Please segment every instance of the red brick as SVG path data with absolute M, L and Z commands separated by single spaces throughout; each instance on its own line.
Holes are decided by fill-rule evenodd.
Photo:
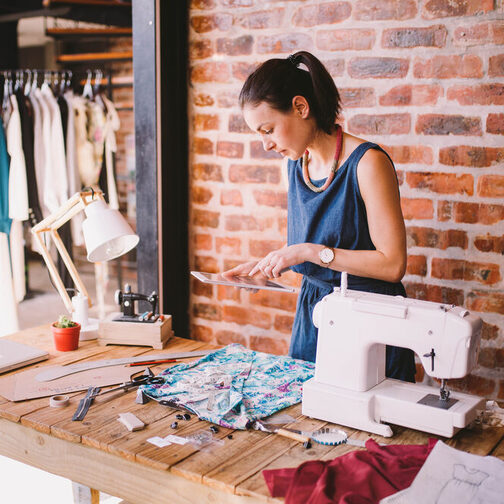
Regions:
M 294 320 L 294 316 L 284 315 L 276 315 L 274 321 L 274 328 L 278 331 L 284 333 L 291 334 Z
M 217 130 L 219 127 L 219 116 L 210 114 L 195 114 L 193 120 L 193 126 L 195 131 L 208 130 Z
M 433 25 L 433 26 L 417 28 L 416 27 L 384 29 L 382 36 L 382 47 L 387 48 L 407 48 L 423 46 L 424 47 L 435 47 L 440 48 L 445 47 L 447 34 L 447 28 L 443 25 Z
M 220 345 L 228 345 L 232 343 L 238 343 L 244 346 L 247 346 L 246 337 L 242 334 L 231 331 L 225 330 L 218 330 L 215 336 L 217 343 Z
M 278 218 L 278 227 L 279 231 L 282 235 L 286 235 L 287 231 L 287 217 L 281 216 L 279 217 Z
M 244 35 L 233 39 L 225 38 L 221 38 L 217 39 L 217 53 L 224 54 L 230 56 L 244 55 L 248 55 L 252 53 L 253 37 L 249 35 Z
M 496 368 L 496 362 L 497 358 L 496 349 L 492 347 L 486 347 L 484 348 L 480 348 L 478 359 L 478 365 L 488 368 Z
M 195 256 L 194 259 L 195 263 L 194 266 L 196 271 L 203 271 L 211 273 L 218 273 L 220 270 L 217 259 L 215 257 L 203 256 Z
M 494 10 L 494 0 L 464 0 L 460 1 L 446 0 L 429 0 L 423 5 L 422 12 L 422 17 L 429 19 L 433 19 L 445 17 L 480 15 Z
M 438 55 L 429 59 L 415 58 L 414 62 L 413 73 L 414 77 L 418 78 L 439 79 L 454 78 L 458 77 L 465 78 L 479 78 L 483 77 L 483 64 L 481 59 L 477 55 Z
M 435 105 L 437 102 L 439 97 L 443 95 L 443 90 L 441 86 L 437 85 L 408 85 L 395 86 L 384 95 L 379 98 L 380 105 L 389 106 L 414 105 Z
M 310 27 L 325 24 L 331 24 L 338 23 L 350 17 L 351 13 L 351 6 L 350 2 L 341 1 L 335 2 L 322 3 L 314 5 L 310 5 L 298 8 L 294 13 L 292 19 L 292 24 L 295 26 Z
M 405 287 L 408 297 L 423 300 L 446 304 L 453 304 L 458 306 L 462 306 L 464 302 L 464 293 L 462 290 L 439 286 L 440 285 L 432 285 L 421 283 L 417 283 L 405 282 Z
M 467 117 L 460 115 L 426 114 L 424 115 L 419 115 L 417 121 L 415 130 L 417 134 L 434 135 L 482 135 L 481 124 L 481 119 L 478 117 Z
M 343 108 L 360 107 L 371 107 L 375 105 L 375 93 L 373 88 L 339 88 L 338 90 L 340 95 L 341 101 Z
M 267 240 L 250 240 L 249 247 L 249 252 L 251 257 L 257 257 L 261 258 L 266 256 L 268 253 L 281 248 L 285 245 L 285 241 Z
M 489 58 L 489 62 L 488 75 L 491 77 L 497 77 L 504 76 L 504 54 L 498 54 L 500 55 L 490 56 Z
M 213 286 L 210 284 L 206 284 L 196 279 L 192 279 L 191 286 L 192 284 L 192 293 L 197 296 L 203 296 L 209 298 L 213 298 Z
M 229 286 L 217 285 L 217 296 L 218 300 L 228 300 L 235 301 L 239 303 L 241 302 L 241 290 L 235 287 Z
M 401 198 L 401 206 L 403 215 L 405 220 L 418 219 L 432 219 L 434 215 L 433 201 L 429 199 L 415 198 Z
M 250 157 L 253 159 L 282 159 L 282 156 L 278 153 L 272 150 L 268 151 L 265 150 L 261 141 L 251 141 L 250 144 Z
M 374 30 L 370 29 L 340 29 L 336 30 L 318 30 L 316 36 L 316 45 L 319 50 L 328 51 L 357 50 L 369 50 L 374 46 L 376 35 Z
M 433 164 L 433 153 L 432 148 L 428 146 L 418 145 L 409 146 L 405 145 L 389 146 L 380 145 L 390 156 L 395 164 L 406 164 L 410 163 Z
M 477 281 L 486 285 L 491 285 L 500 281 L 501 277 L 498 264 L 488 263 L 478 263 L 454 259 L 432 258 L 431 277 L 447 280 Z
M 224 108 L 228 108 L 236 106 L 238 103 L 238 97 L 239 93 L 235 91 L 220 91 L 217 96 L 217 103 L 219 107 Z
M 253 0 L 221 0 L 220 2 L 223 7 L 226 8 L 234 8 L 249 7 L 253 5 Z
M 466 174 L 459 175 L 454 173 L 420 172 L 406 172 L 406 181 L 410 187 L 418 189 L 426 189 L 436 193 L 447 194 L 462 194 L 473 195 L 474 191 L 474 179 L 472 175 Z
M 216 237 L 216 251 L 218 254 L 231 255 L 241 255 L 241 239 L 237 238 L 221 237 Z
M 220 306 L 207 303 L 193 303 L 193 315 L 196 317 L 212 320 L 218 321 L 222 320 L 222 311 Z
M 252 133 L 252 132 L 246 123 L 241 114 L 239 115 L 231 115 L 229 119 L 228 125 L 228 129 L 230 132 L 241 133 Z
M 193 9 L 206 10 L 213 9 L 216 5 L 215 0 L 191 0 L 190 8 Z
M 193 212 L 193 220 L 192 218 L 193 225 L 198 226 L 204 227 L 217 228 L 219 224 L 219 218 L 220 214 L 217 212 L 213 212 L 205 210 L 194 209 Z
M 486 125 L 486 129 L 487 133 L 504 135 L 504 114 L 500 113 L 501 114 L 495 114 L 491 113 L 487 115 Z
M 471 291 L 467 297 L 467 308 L 474 311 L 504 314 L 504 293 L 495 291 L 494 292 L 476 291 Z
M 193 237 L 193 241 L 195 249 L 198 250 L 210 250 L 212 249 L 213 241 L 212 236 L 208 234 L 196 233 L 195 233 Z
M 233 22 L 233 16 L 230 14 L 221 13 L 217 14 L 204 16 L 195 16 L 191 17 L 190 22 L 191 27 L 198 33 L 205 33 L 217 29 L 221 31 L 225 31 L 229 30 L 232 26 Z
M 207 188 L 203 187 L 196 186 L 192 186 L 190 190 L 191 198 L 192 201 L 197 204 L 205 204 L 209 202 L 213 196 L 212 191 Z
M 417 13 L 417 6 L 415 0 L 356 0 L 354 8 L 354 18 L 358 20 L 372 21 L 373 20 L 386 20 L 390 19 L 397 20 L 401 20 L 414 18 Z
M 504 197 L 504 176 L 500 175 L 482 175 L 478 177 L 477 192 L 478 196 L 484 197 L 488 197 L 499 198 Z
M 348 65 L 348 73 L 353 78 L 401 78 L 406 76 L 409 66 L 409 60 L 401 58 L 373 57 L 360 57 L 351 59 Z
M 273 53 L 292 53 L 301 50 L 305 50 L 309 51 L 313 49 L 313 43 L 312 39 L 308 34 L 302 33 L 291 33 L 287 34 L 281 34 L 266 36 L 259 36 L 256 43 L 256 52 L 260 54 Z
M 258 205 L 273 207 L 278 207 L 283 209 L 287 209 L 287 193 L 284 191 L 280 192 L 268 190 L 254 190 L 253 195 L 255 200 Z
M 483 147 L 463 146 L 455 146 L 453 147 L 449 147 L 441 148 L 439 154 L 439 160 L 441 164 L 453 166 L 489 167 L 494 164 L 504 161 L 504 148 Z
M 402 114 L 386 114 L 376 115 L 358 114 L 349 119 L 348 124 L 348 129 L 351 133 L 356 134 L 385 135 L 402 134 L 406 134 L 410 132 L 411 124 L 411 118 L 409 113 Z
M 332 77 L 338 77 L 342 76 L 344 71 L 345 65 L 345 60 L 343 59 L 334 59 L 332 60 L 328 60 L 324 61 L 324 65 Z
M 483 321 L 482 334 L 482 339 L 487 340 L 494 340 L 498 338 L 499 334 L 499 327 L 495 325 L 490 324 Z
M 194 137 L 192 142 L 193 150 L 196 154 L 213 154 L 213 143 L 210 139 L 204 138 Z
M 500 205 L 459 202 L 453 202 L 453 215 L 455 222 L 472 223 L 478 223 L 488 225 L 496 224 L 504 219 L 504 206 Z
M 224 262 L 223 271 L 226 271 L 235 267 L 241 264 L 243 264 L 244 260 L 240 260 L 224 258 Z
M 279 28 L 284 18 L 285 10 L 284 8 L 277 8 L 275 9 L 258 11 L 240 15 L 235 21 L 235 23 L 243 28 L 252 29 Z
M 276 355 L 287 355 L 289 345 L 285 340 L 277 338 L 266 336 L 261 336 L 252 335 L 250 338 L 250 348 L 255 351 L 264 352 Z
M 225 229 L 228 231 L 254 231 L 259 229 L 259 222 L 254 217 L 247 215 L 230 215 L 225 217 Z
M 474 239 L 474 244 L 476 248 L 480 251 L 485 252 L 492 252 L 504 255 L 504 236 L 493 236 L 487 233 L 486 235 L 477 235 Z
M 251 73 L 256 69 L 258 65 L 254 63 L 244 62 L 232 62 L 232 77 L 240 81 L 244 82 Z M 237 97 L 233 104 L 235 106 L 238 102 Z
M 220 199 L 222 205 L 243 206 L 243 200 L 242 195 L 240 190 L 229 190 L 223 189 L 221 193 L 221 201 Z
M 484 397 L 488 397 L 493 396 L 496 386 L 495 380 L 482 377 L 470 374 L 461 379 L 454 379 L 449 381 L 450 388 L 460 391 L 465 392 Z
M 461 105 L 504 105 L 504 85 L 502 84 L 492 83 L 494 84 L 484 84 L 472 87 L 459 85 L 448 88 L 447 93 L 447 100 L 456 100 Z
M 223 320 L 227 322 L 232 322 L 241 325 L 251 325 L 265 329 L 269 329 L 271 326 L 271 316 L 266 313 L 246 307 L 226 305 L 222 307 L 223 316 Z
M 412 226 L 407 227 L 408 246 L 429 247 L 445 250 L 449 247 L 458 247 L 463 249 L 467 249 L 468 243 L 468 239 L 466 231 L 458 230 L 441 230 L 432 228 Z
M 211 328 L 206 326 L 199 325 L 193 324 L 191 327 L 191 339 L 207 342 L 213 342 L 213 332 Z
M 210 57 L 213 55 L 212 41 L 208 40 L 196 40 L 190 42 L 189 49 L 189 55 L 190 59 L 202 59 Z
M 193 169 L 192 174 L 194 179 L 197 180 L 208 181 L 223 182 L 223 178 L 221 166 L 207 163 L 198 163 L 193 165 Z
M 231 76 L 230 73 L 230 69 L 228 64 L 223 62 L 207 62 L 195 65 L 191 69 L 191 76 L 190 78 L 192 82 L 202 83 L 209 82 L 217 82 L 224 83 L 229 81 Z
M 217 144 L 217 155 L 230 158 L 239 158 L 243 157 L 244 148 L 243 143 L 238 142 L 219 141 Z
M 403 170 L 397 170 L 396 168 L 396 175 L 399 187 L 400 186 L 402 186 L 404 182 L 404 180 L 405 174 Z
M 229 171 L 229 181 L 236 183 L 267 183 L 278 184 L 281 179 L 280 170 L 277 166 L 247 165 L 231 165 Z
M 260 291 L 251 296 L 250 299 L 251 304 L 274 308 L 291 312 L 295 311 L 297 299 L 297 293 L 288 293 L 274 292 L 263 290 Z
M 407 260 L 407 264 L 406 273 L 409 274 L 422 276 L 426 276 L 427 272 L 427 266 L 426 257 L 423 255 L 408 255 Z
M 455 45 L 466 46 L 471 46 L 491 44 L 504 44 L 504 22 L 500 20 L 488 22 L 457 27 L 454 32 L 453 37 L 453 41 Z

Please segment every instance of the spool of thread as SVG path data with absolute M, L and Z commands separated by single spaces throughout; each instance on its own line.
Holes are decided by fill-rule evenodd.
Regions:
M 69 401 L 69 396 L 65 395 L 57 395 L 50 397 L 50 407 L 64 407 L 68 405 Z

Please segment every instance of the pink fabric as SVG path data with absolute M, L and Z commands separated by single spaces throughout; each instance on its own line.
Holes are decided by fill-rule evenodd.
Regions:
M 428 445 L 393 445 L 381 446 L 371 439 L 366 442 L 366 451 L 358 450 L 329 461 L 308 461 L 295 468 L 262 471 L 271 496 L 276 497 L 285 497 L 285 504 L 376 504 L 383 498 L 410 486 L 413 480 L 436 443 L 436 439 L 430 439 Z

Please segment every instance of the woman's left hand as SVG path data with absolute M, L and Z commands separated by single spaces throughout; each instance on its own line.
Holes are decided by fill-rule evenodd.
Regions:
M 271 252 L 257 263 L 249 273 L 250 277 L 260 271 L 268 278 L 277 278 L 286 270 L 292 266 L 296 265 L 309 260 L 310 254 L 310 243 L 302 243 L 284 247 Z

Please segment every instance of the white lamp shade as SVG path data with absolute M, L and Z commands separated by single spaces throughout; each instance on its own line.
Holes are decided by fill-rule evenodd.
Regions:
M 106 203 L 101 199 L 97 199 L 86 206 L 85 211 L 87 217 L 82 226 L 85 243 L 88 254 L 87 257 L 88 261 L 93 262 L 107 261 L 123 255 L 135 247 L 139 241 L 139 237 L 134 233 L 132 229 L 118 210 L 110 209 Z

